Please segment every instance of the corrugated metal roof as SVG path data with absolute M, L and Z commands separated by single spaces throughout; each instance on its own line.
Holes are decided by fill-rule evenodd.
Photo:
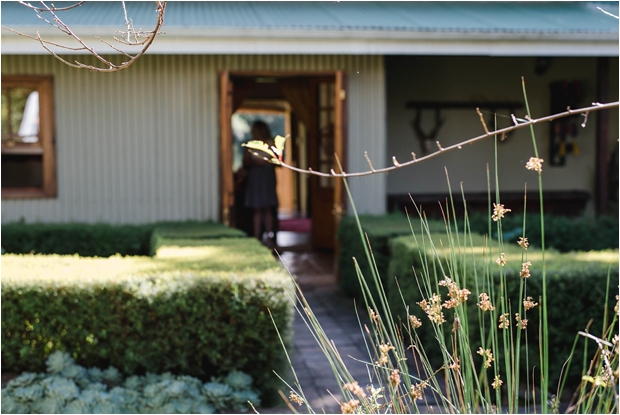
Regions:
M 618 16 L 618 2 L 416 2 L 357 2 L 353 1 L 333 2 L 261 2 L 202 2 L 170 1 L 167 6 L 164 29 L 187 28 L 279 30 L 405 31 L 420 32 L 512 33 L 618 33 L 618 21 L 598 10 L 598 6 Z M 123 11 L 120 2 L 87 2 L 82 6 L 61 14 L 61 18 L 69 25 L 96 27 L 124 27 Z M 45 26 L 45 22 L 37 18 L 34 12 L 16 2 L 2 1 L 2 26 L 14 27 Z M 136 27 L 147 29 L 153 25 L 155 16 L 154 2 L 126 2 L 128 12 Z M 62 7 L 73 3 L 55 2 L 55 7 Z

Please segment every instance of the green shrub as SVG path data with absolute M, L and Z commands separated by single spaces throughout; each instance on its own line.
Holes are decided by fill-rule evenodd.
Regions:
M 582 218 L 571 218 L 547 213 L 544 218 L 545 222 L 545 245 L 561 252 L 601 250 L 619 248 L 618 232 L 619 226 L 618 216 L 609 215 L 600 217 L 596 219 Z M 502 219 L 503 238 L 506 243 L 514 242 L 522 235 L 523 221 L 523 215 L 508 215 Z M 526 213 L 526 229 L 528 238 L 532 246 L 541 247 L 540 213 Z M 472 231 L 482 234 L 488 233 L 488 215 L 483 215 L 479 213 L 473 213 L 470 219 Z M 497 238 L 497 232 L 494 228 L 492 237 Z
M 126 255 L 149 255 L 150 239 L 155 225 L 121 225 L 73 223 L 67 224 L 34 224 L 13 223 L 2 225 L 2 248 L 8 253 L 75 254 L 83 256 L 91 256 L 106 257 L 117 254 Z
M 159 245 L 156 258 L 138 257 L 83 258 L 76 256 L 6 254 L 2 256 L 2 370 L 17 371 L 41 371 L 45 359 L 55 350 L 67 351 L 83 366 L 116 366 L 127 375 L 167 371 L 206 379 L 240 369 L 254 377 L 261 392 L 271 391 L 279 383 L 272 370 L 283 372 L 286 367 L 283 350 L 269 314 L 269 309 L 286 342 L 290 341 L 293 306 L 286 292 L 292 289 L 292 281 L 266 248 L 252 238 L 224 238 L 211 240 L 179 240 Z
M 161 222 L 144 225 L 120 225 L 75 223 L 61 224 L 36 224 L 14 223 L 2 225 L 2 247 L 6 253 L 32 253 L 68 255 L 76 254 L 88 257 L 107 257 L 117 254 L 125 256 L 130 255 L 154 255 L 159 243 L 159 238 L 176 239 L 208 239 L 246 237 L 245 233 L 238 229 L 228 227 L 220 223 L 212 222 L 186 221 L 182 222 Z
M 246 237 L 245 233 L 238 229 L 228 227 L 220 223 L 212 222 L 207 222 L 187 221 L 185 222 L 163 222 L 156 224 L 154 231 L 151 237 L 151 254 L 154 255 L 158 247 L 162 245 L 164 240 L 180 239 L 185 240 L 196 240 L 209 239 Z
M 337 238 L 340 244 L 340 248 L 337 260 L 340 277 L 340 287 L 346 294 L 359 300 L 363 299 L 358 278 L 352 258 L 356 259 L 367 283 L 376 296 L 376 291 L 372 282 L 370 266 L 367 260 L 355 217 L 348 216 L 341 219 L 337 234 Z M 388 266 L 390 259 L 390 240 L 398 236 L 411 235 L 411 228 L 405 215 L 397 213 L 386 215 L 364 215 L 359 217 L 363 232 L 367 235 L 376 262 L 380 277 L 385 287 Z M 434 229 L 443 229 L 443 222 L 430 221 L 428 225 Z M 412 219 L 412 226 L 419 226 L 419 220 Z
M 411 315 L 417 316 L 424 323 L 417 331 L 423 341 L 431 341 L 435 336 L 431 323 L 417 304 L 423 297 L 416 281 L 412 267 L 420 279 L 423 272 L 428 272 L 436 283 L 446 276 L 460 282 L 458 286 L 471 290 L 468 302 L 469 335 L 474 348 L 481 344 L 480 332 L 470 328 L 480 326 L 477 303 L 479 293 L 484 292 L 496 297 L 500 280 L 499 271 L 500 266 L 494 262 L 499 255 L 497 245 L 490 250 L 485 248 L 485 240 L 481 235 L 471 234 L 472 244 L 461 235 L 450 244 L 445 233 L 421 237 L 416 232 L 417 244 L 413 236 L 399 237 L 392 241 L 388 283 L 386 289 L 392 313 L 405 321 L 407 317 L 403 304 L 402 295 Z M 605 292 L 609 270 L 612 283 L 618 281 L 618 250 L 564 254 L 548 249 L 545 254 L 548 304 L 550 373 L 553 382 L 557 381 L 564 363 L 569 356 L 577 332 L 586 328 L 591 319 L 590 333 L 602 334 Z M 504 244 L 506 285 L 512 309 L 511 322 L 514 326 L 514 313 L 518 312 L 523 250 L 515 244 Z M 530 247 L 527 252 L 527 260 L 531 262 L 531 276 L 526 281 L 526 296 L 530 296 L 537 302 L 542 293 L 541 252 Z M 531 351 L 538 351 L 539 334 L 538 327 L 538 307 L 528 312 L 527 340 Z M 581 381 L 580 364 L 572 364 L 569 382 L 575 385 Z M 441 366 L 441 353 L 437 348 L 425 347 L 433 363 Z M 529 356 L 530 369 L 537 364 L 538 355 L 534 352 Z M 611 313 L 616 300 L 613 295 L 608 298 L 607 311 Z M 446 297 L 446 288 L 436 286 L 434 292 Z M 448 337 L 453 324 L 443 324 L 444 334 Z M 498 323 L 486 321 L 486 325 Z M 431 239 L 436 249 L 431 248 Z M 459 252 L 451 251 L 452 246 Z
M 49 356 L 47 362 L 47 374 L 27 372 L 8 382 L 6 388 L 2 390 L 2 413 L 9 413 L 205 413 L 228 412 L 232 411 L 246 412 L 250 409 L 249 400 L 255 406 L 260 405 L 260 399 L 252 387 L 252 377 L 242 372 L 234 371 L 218 379 L 214 378 L 209 383 L 203 383 L 199 379 L 184 375 L 175 376 L 169 373 L 159 375 L 148 373 L 144 376 L 133 376 L 123 379 L 117 369 L 111 366 L 104 370 L 96 367 L 88 369 L 75 363 L 68 353 L 56 351 Z

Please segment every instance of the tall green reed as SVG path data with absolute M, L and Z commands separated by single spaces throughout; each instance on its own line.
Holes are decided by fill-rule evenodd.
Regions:
M 509 298 L 508 283 L 504 266 L 506 248 L 502 233 L 502 218 L 512 210 L 501 204 L 497 156 L 497 136 L 494 144 L 495 162 L 493 177 L 495 195 L 491 194 L 491 174 L 487 165 L 488 209 L 488 232 L 481 252 L 477 251 L 470 225 L 465 195 L 462 186 L 463 218 L 458 218 L 452 196 L 442 208 L 445 232 L 440 238 L 433 232 L 423 210 L 412 200 L 417 220 L 407 214 L 412 237 L 419 250 L 419 263 L 412 269 L 413 281 L 396 281 L 397 286 L 403 283 L 416 285 L 423 300 L 409 305 L 400 290 L 400 297 L 406 317 L 404 322 L 394 315 L 369 242 L 364 232 L 346 178 L 344 186 L 370 268 L 371 276 L 364 276 L 357 260 L 353 259 L 370 325 L 359 325 L 366 335 L 368 379 L 353 379 L 335 345 L 326 335 L 299 287 L 291 300 L 296 302 L 298 312 L 324 353 L 339 384 L 343 399 L 340 403 L 342 413 L 417 413 L 429 410 L 444 413 L 481 413 L 557 412 L 566 379 L 562 377 L 554 399 L 549 393 L 549 357 L 542 170 L 543 160 L 539 158 L 534 129 L 530 126 L 534 155 L 524 167 L 537 173 L 540 205 L 541 263 L 535 265 L 542 272 L 542 294 L 537 300 L 527 295 L 527 282 L 530 276 L 526 219 L 527 187 L 524 191 L 522 233 L 518 242 L 522 265 L 517 298 Z M 613 337 L 617 321 L 617 311 L 599 338 L 585 332 L 576 337 L 574 351 L 581 337 L 596 341 L 597 351 L 592 359 L 585 341 L 583 353 L 583 379 L 568 410 L 617 412 L 618 336 Z M 538 350 L 532 351 L 527 340 L 527 323 L 537 307 L 541 308 L 538 314 L 540 340 Z M 295 380 L 288 399 L 306 404 L 307 412 L 314 413 L 303 392 L 303 388 L 292 367 Z M 524 79 L 522 81 L 527 117 L 531 119 Z M 428 353 L 439 348 L 439 360 Z M 497 240 L 491 239 L 493 224 L 496 229 Z M 422 324 L 431 326 L 431 330 L 420 332 Z M 450 196 L 452 191 L 447 170 L 446 177 Z M 520 376 L 527 372 L 524 387 Z M 567 362 L 568 367 L 572 361 L 573 353 Z

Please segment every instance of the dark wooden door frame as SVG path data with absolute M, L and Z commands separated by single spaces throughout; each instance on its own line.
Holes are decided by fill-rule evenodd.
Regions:
M 335 151 L 339 156 L 342 167 L 346 172 L 347 159 L 345 151 L 347 147 L 347 95 L 348 89 L 346 73 L 340 70 L 300 71 L 272 70 L 220 70 L 219 75 L 220 94 L 219 99 L 219 123 L 220 187 L 219 192 L 221 201 L 219 216 L 222 222 L 230 225 L 230 207 L 234 200 L 234 194 L 232 172 L 232 129 L 230 121 L 232 116 L 234 77 L 273 77 L 277 78 L 290 77 L 333 77 L 335 84 L 336 102 L 340 105 L 336 105 L 336 131 L 339 136 L 336 141 L 338 145 Z M 346 198 L 343 193 L 342 179 L 335 179 L 335 194 L 340 202 L 335 209 L 344 212 L 346 204 Z

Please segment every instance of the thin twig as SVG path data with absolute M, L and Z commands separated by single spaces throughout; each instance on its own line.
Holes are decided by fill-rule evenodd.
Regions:
M 317 171 L 311 168 L 303 169 L 282 162 L 277 164 L 299 173 L 308 174 L 324 177 L 358 177 L 381 173 L 385 173 L 427 160 L 452 150 L 459 149 L 466 145 L 472 144 L 497 135 L 503 136 L 507 133 L 529 126 L 577 114 L 582 114 L 590 112 L 619 107 L 619 102 L 614 102 L 602 104 L 595 101 L 591 106 L 578 109 L 569 109 L 565 112 L 559 113 L 536 119 L 526 118 L 528 119 L 517 119 L 513 114 L 512 118 L 515 125 L 488 132 L 481 135 L 444 148 L 419 158 L 412 152 L 412 160 L 400 163 L 395 163 L 391 166 L 377 169 L 371 166 L 371 170 L 353 173 L 335 173 L 333 170 L 328 173 Z M 391 159 L 394 163 L 395 158 Z
M 143 55 L 151 45 L 164 23 L 164 15 L 167 1 L 156 1 L 157 22 L 154 29 L 149 32 L 140 30 L 136 31 L 133 25 L 133 21 L 129 18 L 124 1 L 122 4 L 127 31 L 118 31 L 122 34 L 126 35 L 126 39 L 113 38 L 121 44 L 132 46 L 143 46 L 137 54 L 133 55 L 123 51 L 97 36 L 95 38 L 105 44 L 116 52 L 130 58 L 118 65 L 104 58 L 83 40 L 66 24 L 59 18 L 56 12 L 69 10 L 81 6 L 84 2 L 79 2 L 67 7 L 57 8 L 53 5 L 49 6 L 41 0 L 42 7 L 36 7 L 21 0 L 19 3 L 35 11 L 38 18 L 76 40 L 80 46 L 74 47 L 45 40 L 41 36 L 39 32 L 34 36 L 23 33 L 8 27 L 2 26 L 2 28 L 22 36 L 38 41 L 44 49 L 57 59 L 69 66 L 76 68 L 87 69 L 100 72 L 112 72 L 127 68 Z M 52 46 L 71 51 L 86 51 L 100 61 L 105 67 L 100 67 L 84 64 L 76 60 L 73 64 L 60 56 L 49 47 Z M 52 16 L 51 21 L 42 16 L 45 11 Z M 135 40 L 131 41 L 131 35 Z

